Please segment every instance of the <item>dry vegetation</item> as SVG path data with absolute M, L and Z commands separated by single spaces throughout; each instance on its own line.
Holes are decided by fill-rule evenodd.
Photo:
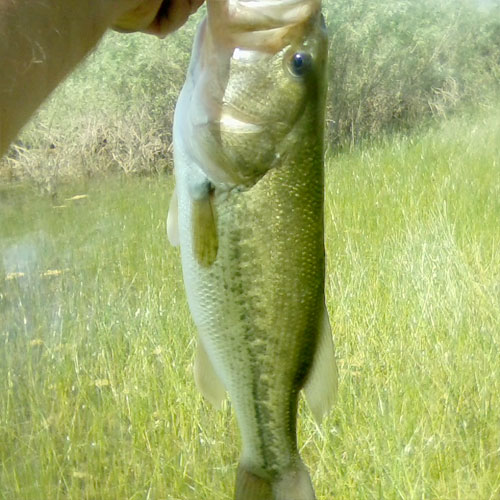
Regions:
M 468 107 L 490 107 L 496 105 L 500 86 L 500 4 L 486 12 L 477 9 L 474 2 L 467 0 L 383 0 L 376 2 L 365 0 L 324 0 L 324 9 L 330 38 L 328 120 L 328 144 L 333 149 L 396 131 L 409 131 L 427 124 L 432 119 L 445 117 Z M 59 181 L 108 172 L 149 174 L 171 170 L 171 132 L 174 106 L 185 75 L 195 28 L 202 12 L 180 31 L 164 40 L 142 35 L 109 34 L 95 53 L 54 95 L 26 129 L 7 157 L 0 164 L 0 178 L 11 180 L 31 179 L 43 190 L 53 192 Z

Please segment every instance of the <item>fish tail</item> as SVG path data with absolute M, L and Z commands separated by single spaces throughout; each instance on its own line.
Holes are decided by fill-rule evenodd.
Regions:
M 241 464 L 240 464 L 237 471 L 235 493 L 235 500 L 274 500 L 272 489 L 272 483 L 268 480 L 261 477 L 249 471 Z
M 276 480 L 269 480 L 261 477 L 249 471 L 241 463 L 238 469 L 236 483 L 235 500 L 316 500 L 315 495 L 309 475 L 304 465 L 300 462 L 298 466 L 285 472 Z

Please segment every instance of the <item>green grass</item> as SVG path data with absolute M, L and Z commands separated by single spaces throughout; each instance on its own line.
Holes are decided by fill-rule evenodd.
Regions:
M 332 320 L 340 371 L 339 402 L 319 429 L 306 407 L 301 405 L 299 434 L 303 457 L 310 469 L 319 499 L 497 499 L 500 495 L 500 119 L 494 113 L 452 119 L 418 137 L 403 136 L 329 157 L 327 168 L 327 301 Z M 166 499 L 207 500 L 231 498 L 239 447 L 237 429 L 229 407 L 219 413 L 211 409 L 196 391 L 191 374 L 194 332 L 183 293 L 178 252 L 167 245 L 164 223 L 171 178 L 111 178 L 58 189 L 57 198 L 41 197 L 25 187 L 8 186 L 0 190 L 0 499 Z M 65 201 L 75 194 L 88 194 L 85 199 Z M 58 270 L 62 273 L 47 277 L 47 270 Z

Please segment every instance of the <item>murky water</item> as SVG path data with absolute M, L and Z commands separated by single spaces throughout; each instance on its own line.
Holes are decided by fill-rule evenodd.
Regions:
M 143 273 L 144 256 L 151 250 L 151 237 L 161 245 L 165 244 L 164 225 L 167 202 L 167 192 L 164 179 L 111 178 L 80 185 L 62 187 L 56 196 L 41 195 L 29 187 L 18 185 L 0 186 L 0 335 L 11 338 L 22 333 L 25 337 L 35 339 L 42 332 L 60 336 L 63 317 L 67 320 L 73 316 L 90 314 L 93 307 L 92 296 L 100 286 L 98 280 L 104 275 L 117 283 L 137 273 Z

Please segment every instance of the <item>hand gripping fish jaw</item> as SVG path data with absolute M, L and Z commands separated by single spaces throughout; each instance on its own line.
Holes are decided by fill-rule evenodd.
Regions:
M 210 0 L 207 3 L 209 28 L 215 35 L 220 45 L 238 46 L 242 48 L 270 52 L 277 52 L 295 38 L 301 35 L 301 30 L 304 24 L 320 11 L 321 4 L 320 0 Z

